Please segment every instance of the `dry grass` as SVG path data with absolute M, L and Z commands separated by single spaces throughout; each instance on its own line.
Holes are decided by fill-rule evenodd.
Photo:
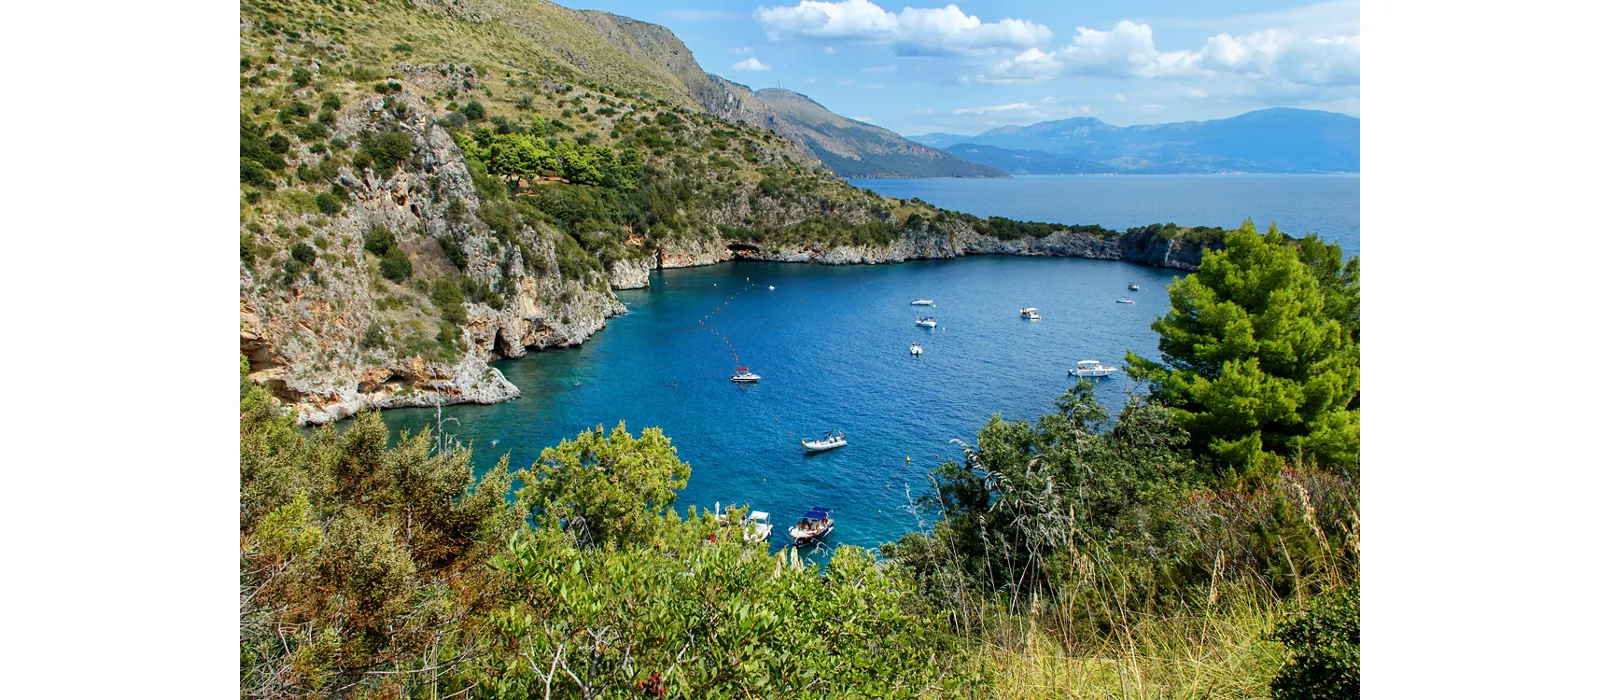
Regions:
M 996 698 L 1268 698 L 1269 684 L 1282 662 L 1283 646 L 1265 638 L 1289 604 L 1263 592 L 1241 589 L 1221 600 L 1216 608 L 1171 616 L 1130 618 L 1130 624 L 1089 648 L 1070 649 L 1038 623 L 1038 616 L 1014 617 L 991 630 L 973 656 L 974 662 L 992 681 L 989 693 Z

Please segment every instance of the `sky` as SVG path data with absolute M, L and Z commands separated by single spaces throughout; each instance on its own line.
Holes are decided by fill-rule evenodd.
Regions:
M 945 4 L 918 0 L 913 4 L 867 0 L 768 0 L 764 2 L 693 0 L 557 0 L 574 8 L 602 10 L 669 27 L 691 50 L 704 70 L 755 88 L 781 87 L 805 94 L 836 113 L 911 135 L 938 131 L 971 135 L 994 127 L 1085 116 L 1123 125 L 1223 118 L 1266 107 L 1321 109 L 1360 116 L 1360 36 L 1358 0 L 1300 3 L 1265 0 L 1125 0 L 1117 2 L 982 0 Z

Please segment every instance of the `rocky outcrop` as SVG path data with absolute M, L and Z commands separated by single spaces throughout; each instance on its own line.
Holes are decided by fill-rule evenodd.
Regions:
M 607 269 L 609 287 L 614 290 L 648 288 L 650 271 L 656 266 L 656 261 L 648 257 L 638 257 L 615 260 L 608 264 Z
M 710 239 L 698 240 L 677 239 L 662 243 L 657 250 L 657 264 L 659 268 L 666 269 L 701 266 L 714 264 L 734 259 L 734 254 L 719 236 Z
M 476 215 L 483 207 L 462 154 L 426 102 L 404 95 L 387 103 L 374 99 L 340 110 L 332 136 L 355 141 L 376 130 L 402 134 L 412 143 L 412 157 L 388 175 L 344 164 L 333 179 L 348 192 L 348 202 L 334 215 L 277 210 L 269 221 L 247 221 L 240 234 L 263 254 L 240 266 L 240 350 L 250 362 L 250 380 L 271 388 L 306 423 L 322 423 L 347 417 L 362 409 L 501 402 L 521 395 L 490 362 L 535 350 L 580 344 L 626 308 L 608 290 L 605 277 L 563 279 L 557 257 L 558 231 L 541 222 L 524 223 L 513 234 L 495 234 Z M 458 326 L 444 322 L 428 292 L 430 286 L 450 277 L 489 291 L 487 300 L 465 303 L 466 322 Z M 387 228 L 416 271 L 403 285 L 379 275 L 379 258 L 362 247 L 375 225 Z M 613 277 L 630 282 L 648 274 L 649 258 Z M 453 67 L 408 67 L 407 81 L 426 82 L 427 71 L 448 72 Z M 315 253 L 314 260 L 303 265 L 290 259 L 296 245 Z M 318 160 L 302 151 L 303 162 Z

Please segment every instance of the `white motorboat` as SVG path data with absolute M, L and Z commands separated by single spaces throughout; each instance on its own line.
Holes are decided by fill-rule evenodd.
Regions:
M 1075 368 L 1071 373 L 1081 377 L 1105 377 L 1119 370 L 1115 367 L 1106 365 L 1097 360 L 1079 360 Z
M 738 523 L 743 531 L 743 537 L 745 541 L 754 543 L 767 541 L 770 537 L 773 527 L 770 521 L 770 514 L 763 511 L 751 511 Z M 716 521 L 723 526 L 731 526 L 728 515 L 730 511 L 723 511 L 717 502 L 714 512 Z
M 1021 310 L 1021 317 L 1031 320 L 1037 321 L 1041 318 L 1036 308 L 1030 307 Z
M 935 304 L 932 299 L 920 298 L 909 303 L 912 305 L 931 306 Z
M 937 326 L 936 321 L 931 317 L 923 317 L 919 315 L 915 317 L 915 325 L 928 328 L 933 328 Z
M 736 368 L 736 373 L 731 377 L 731 381 L 742 383 L 751 383 L 759 381 L 761 377 L 749 371 L 748 367 L 741 366 Z
M 1140 291 L 1139 285 L 1132 283 L 1128 284 L 1128 289 L 1132 291 Z
M 801 518 L 799 523 L 788 531 L 796 547 L 814 543 L 828 536 L 834 528 L 834 522 L 831 516 L 831 508 L 814 507 Z
M 836 432 L 838 433 L 831 432 L 826 435 L 824 439 L 820 440 L 810 441 L 802 440 L 802 444 L 805 449 L 810 452 L 819 452 L 838 448 L 847 445 L 843 431 Z
M 1126 297 L 1119 297 L 1116 301 L 1118 303 L 1133 304 L 1137 303 L 1133 299 Z
M 769 291 L 771 290 L 775 290 L 775 286 L 771 285 L 769 285 Z
M 923 353 L 923 349 L 920 345 L 916 343 L 912 343 L 910 346 L 910 352 L 912 356 L 921 356 Z
M 770 514 L 763 511 L 753 511 L 744 518 L 745 538 L 746 542 L 765 542 L 770 538 L 773 528 L 770 519 Z

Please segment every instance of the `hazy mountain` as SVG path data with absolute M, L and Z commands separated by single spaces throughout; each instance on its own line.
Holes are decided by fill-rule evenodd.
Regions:
M 945 147 L 967 144 L 1005 150 L 1042 152 L 1106 166 L 1122 172 L 1168 173 L 1175 172 L 1360 172 L 1360 121 L 1356 118 L 1331 112 L 1274 107 L 1226 119 L 1117 127 L 1090 116 L 997 128 L 973 136 L 933 133 L 909 138 L 925 145 Z M 968 151 L 959 154 L 992 165 L 1027 161 L 1031 158 L 994 151 Z
M 755 92 L 755 97 L 773 111 L 779 122 L 774 130 L 792 142 L 807 148 L 835 173 L 844 177 L 1006 177 L 1007 173 L 997 168 L 968 161 L 940 150 L 910 141 L 887 129 L 837 115 L 806 96 L 786 89 L 769 88 Z
M 946 152 L 973 162 L 998 168 L 1014 175 L 1075 174 L 1102 174 L 1119 172 L 1117 169 L 1103 164 L 1062 155 L 1038 151 L 1009 149 L 966 143 L 960 143 L 943 148 Z

